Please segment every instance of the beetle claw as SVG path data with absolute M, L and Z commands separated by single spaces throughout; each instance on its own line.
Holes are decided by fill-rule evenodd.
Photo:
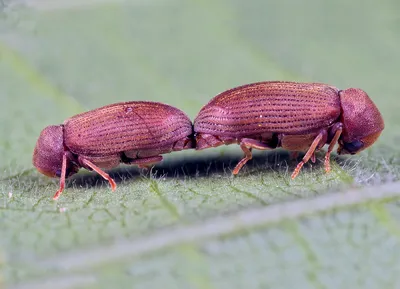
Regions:
M 53 200 L 58 200 L 59 196 L 61 195 L 64 188 L 60 188 L 55 194 L 53 197 Z

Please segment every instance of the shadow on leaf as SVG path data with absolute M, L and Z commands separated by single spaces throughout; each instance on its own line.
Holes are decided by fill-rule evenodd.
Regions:
M 140 169 L 135 166 L 122 166 L 107 172 L 118 184 L 125 181 L 135 180 L 139 178 L 151 178 L 155 179 L 162 178 L 173 178 L 186 179 L 202 177 L 211 177 L 217 175 L 231 175 L 233 169 L 240 159 L 240 155 L 236 154 L 225 154 L 221 156 L 206 156 L 202 157 L 190 156 L 176 160 L 165 160 L 148 170 Z M 289 152 L 282 150 L 277 150 L 273 152 L 254 152 L 253 157 L 242 169 L 237 176 L 263 171 L 266 173 L 274 171 L 283 174 L 289 170 L 290 173 L 296 166 L 303 156 L 303 154 L 299 154 L 298 158 L 292 158 Z M 71 177 L 67 185 L 71 186 L 94 187 L 107 186 L 108 182 L 99 175 L 91 172 L 81 173 Z M 318 168 L 323 166 L 323 161 L 324 151 L 317 155 L 317 163 L 312 165 Z M 302 170 L 306 170 L 311 164 L 307 163 Z

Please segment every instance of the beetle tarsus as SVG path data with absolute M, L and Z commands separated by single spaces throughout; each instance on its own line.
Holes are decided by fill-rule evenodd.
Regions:
M 326 173 L 330 173 L 331 169 L 330 162 L 330 154 L 328 151 L 325 156 L 325 159 L 324 164 Z
M 60 185 L 60 187 L 58 191 L 57 191 L 53 197 L 53 200 L 58 200 L 59 197 L 62 193 L 64 189 L 64 188 L 65 187 Z
M 296 166 L 296 167 L 291 176 L 292 179 L 295 179 L 299 173 L 301 169 L 305 163 L 303 160 Z

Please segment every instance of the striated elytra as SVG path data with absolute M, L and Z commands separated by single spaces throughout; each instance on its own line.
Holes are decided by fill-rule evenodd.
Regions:
M 49 126 L 42 130 L 33 153 L 33 164 L 40 172 L 50 177 L 60 177 L 60 187 L 52 199 L 57 199 L 63 191 L 66 178 L 78 172 L 81 167 L 95 171 L 109 182 L 114 191 L 116 187 L 114 180 L 103 170 L 115 167 L 122 163 L 136 165 L 140 167 L 149 167 L 163 160 L 161 155 L 173 151 L 178 151 L 194 147 L 192 132 L 192 122 L 180 109 L 157 102 L 133 101 L 108 105 L 94 110 L 79 114 L 68 119 L 61 125 L 55 125 Z
M 60 177 L 60 187 L 52 199 L 57 199 L 64 189 L 66 178 L 78 172 L 81 167 L 95 171 L 109 182 L 114 191 L 116 187 L 114 180 L 103 170 L 115 167 L 122 163 L 149 167 L 163 160 L 162 154 L 189 149 L 201 150 L 222 145 L 239 144 L 244 153 L 244 157 L 233 170 L 233 174 L 238 174 L 240 170 L 252 157 L 252 149 L 268 150 L 281 147 L 287 150 L 296 152 L 303 151 L 305 155 L 292 174 L 292 178 L 296 177 L 304 164 L 310 160 L 315 161 L 315 152 L 321 149 L 325 144 L 329 144 L 325 159 L 325 170 L 330 172 L 330 154 L 338 143 L 338 154 L 355 154 L 371 146 L 378 138 L 384 128 L 384 122 L 379 111 L 366 92 L 357 88 L 341 90 L 326 84 L 270 81 L 244 85 L 222 92 L 209 101 L 200 111 L 193 124 L 184 112 L 174 107 L 162 103 L 145 101 L 136 101 L 113 104 L 73 116 L 60 125 L 48 126 L 41 132 L 33 154 L 33 163 L 39 172 L 51 177 Z
M 315 152 L 321 149 L 325 144 L 329 144 L 325 159 L 325 171 L 330 172 L 330 155 L 336 143 L 339 143 L 338 154 L 355 154 L 371 146 L 377 139 L 384 128 L 384 121 L 378 109 L 364 90 L 353 88 L 340 90 L 335 87 L 320 83 L 305 83 L 274 81 L 254 83 L 237 87 L 223 92 L 216 96 L 202 108 L 194 122 L 194 129 L 196 133 L 196 149 L 201 150 L 206 148 L 232 144 L 239 144 L 244 153 L 244 157 L 233 170 L 233 174 L 237 174 L 246 162 L 252 158 L 252 148 L 263 150 L 281 148 L 291 151 L 305 151 L 305 155 L 292 174 L 293 179 L 297 176 L 303 166 L 310 158 L 315 162 Z

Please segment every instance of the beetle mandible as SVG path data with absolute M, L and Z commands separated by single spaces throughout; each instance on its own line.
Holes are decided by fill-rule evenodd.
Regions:
M 364 90 L 353 88 L 340 90 L 335 87 L 321 83 L 303 83 L 284 81 L 267 81 L 244 85 L 222 92 L 209 101 L 200 111 L 194 122 L 194 127 L 196 142 L 196 149 L 200 150 L 221 145 L 239 144 L 245 155 L 234 169 L 233 174 L 238 174 L 240 170 L 252 157 L 252 149 L 266 150 L 281 147 L 287 150 L 296 152 L 301 151 L 306 152 L 302 160 L 297 166 L 292 174 L 292 180 L 298 175 L 303 165 L 310 159 L 315 162 L 315 152 L 321 149 L 325 144 L 329 144 L 325 157 L 325 171 L 330 172 L 330 154 L 338 142 L 337 154 L 355 154 L 371 146 L 378 138 L 384 128 L 384 121 L 378 109 Z
M 50 177 L 60 177 L 59 189 L 54 196 L 54 200 L 58 199 L 64 189 L 66 178 L 78 172 L 81 167 L 95 171 L 110 183 L 112 190 L 116 188 L 115 181 L 103 170 L 115 167 L 122 163 L 136 165 L 140 167 L 149 167 L 163 160 L 162 154 L 187 149 L 194 148 L 193 132 L 192 123 L 185 113 L 174 107 L 162 103 L 146 101 L 133 101 L 108 105 L 100 108 L 79 114 L 68 119 L 62 125 L 51 125 L 42 130 L 36 144 L 33 155 L 33 164 L 41 173 Z

